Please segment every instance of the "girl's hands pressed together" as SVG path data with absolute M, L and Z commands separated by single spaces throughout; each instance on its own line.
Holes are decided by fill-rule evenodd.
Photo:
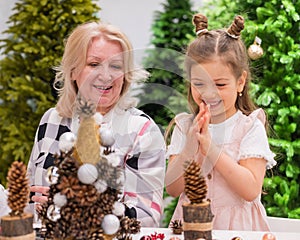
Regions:
M 199 107 L 200 109 L 195 119 L 197 122 L 199 131 L 197 133 L 197 138 L 199 143 L 200 149 L 200 151 L 203 156 L 207 156 L 211 143 L 211 136 L 208 130 L 208 128 L 210 120 L 210 116 L 209 105 L 206 105 L 202 102 Z

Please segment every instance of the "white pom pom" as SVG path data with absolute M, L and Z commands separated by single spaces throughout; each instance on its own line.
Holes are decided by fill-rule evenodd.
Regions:
M 95 182 L 97 180 L 98 176 L 98 171 L 96 167 L 92 164 L 87 163 L 82 165 L 81 165 L 78 170 L 77 174 L 78 178 L 82 183 L 87 184 L 91 184 Z
M 109 163 L 114 167 L 115 167 L 119 166 L 120 162 L 120 157 L 117 155 L 113 153 L 109 153 L 111 154 L 105 156 Z
M 98 112 L 96 112 L 94 116 L 94 117 L 96 124 L 101 125 L 101 124 L 103 120 L 103 115 Z
M 116 201 L 113 206 L 113 208 L 112 213 L 116 215 L 117 216 L 121 216 L 123 215 L 125 211 L 125 207 L 123 203 Z
M 53 198 L 53 203 L 54 201 L 55 206 L 59 207 L 59 208 L 63 206 L 67 203 L 67 199 L 66 196 L 60 193 L 56 193 Z
M 98 180 L 94 183 L 94 185 L 98 192 L 102 193 L 106 191 L 107 187 L 107 185 L 106 181 L 100 179 Z
M 99 133 L 100 135 L 101 141 L 101 145 L 106 146 L 104 147 L 109 147 L 113 145 L 115 141 L 115 139 L 114 139 L 112 131 L 106 127 L 100 127 Z
M 103 230 L 105 234 L 111 235 L 116 233 L 118 230 L 120 226 L 120 222 L 118 218 L 115 215 L 111 214 L 107 214 L 109 215 L 105 215 L 104 217 L 101 225 Z
M 123 185 L 125 181 L 125 176 L 124 172 L 120 172 L 120 176 L 119 177 L 116 181 L 117 184 L 119 184 Z
M 62 152 L 66 152 L 70 151 L 75 144 L 76 140 L 76 137 L 74 133 L 70 132 L 66 132 L 62 134 L 59 139 L 59 145 L 58 143 L 59 148 Z

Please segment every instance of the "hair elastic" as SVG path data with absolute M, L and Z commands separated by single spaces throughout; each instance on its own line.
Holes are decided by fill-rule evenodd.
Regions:
M 232 34 L 229 33 L 227 29 L 226 34 L 232 38 L 237 39 L 239 38 L 239 36 Z
M 200 33 L 207 33 L 209 31 L 206 29 L 200 29 L 202 30 L 198 30 L 196 33 L 197 37 Z

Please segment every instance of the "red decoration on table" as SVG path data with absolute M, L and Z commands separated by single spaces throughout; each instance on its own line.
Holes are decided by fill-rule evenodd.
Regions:
M 154 240 L 163 240 L 165 237 L 166 236 L 162 233 L 156 233 L 156 232 L 153 234 L 151 234 L 151 239 Z
M 270 233 L 267 233 L 263 235 L 262 240 L 276 240 L 276 238 L 274 234 Z

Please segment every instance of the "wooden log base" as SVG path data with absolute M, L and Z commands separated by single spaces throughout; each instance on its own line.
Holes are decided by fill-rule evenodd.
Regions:
M 12 216 L 8 215 L 1 218 L 1 224 L 2 234 L 0 239 L 27 239 L 36 239 L 34 238 L 25 238 L 23 237 L 27 236 L 31 237 L 32 233 L 36 234 L 35 233 L 33 229 L 33 215 L 28 213 L 23 214 L 25 215 L 19 216 Z M 17 236 L 21 236 L 21 238 L 2 238 L 5 237 L 19 237 Z
M 35 232 L 33 232 L 30 234 L 19 236 L 8 237 L 4 236 L 0 236 L 0 240 L 35 240 L 36 234 L 35 236 Z
M 184 221 L 183 224 L 184 238 L 187 239 L 194 239 L 203 238 L 207 240 L 212 240 L 212 227 L 213 215 L 211 211 L 210 204 L 210 202 L 206 201 L 205 202 L 197 204 L 184 203 L 182 206 L 183 208 L 183 217 Z

